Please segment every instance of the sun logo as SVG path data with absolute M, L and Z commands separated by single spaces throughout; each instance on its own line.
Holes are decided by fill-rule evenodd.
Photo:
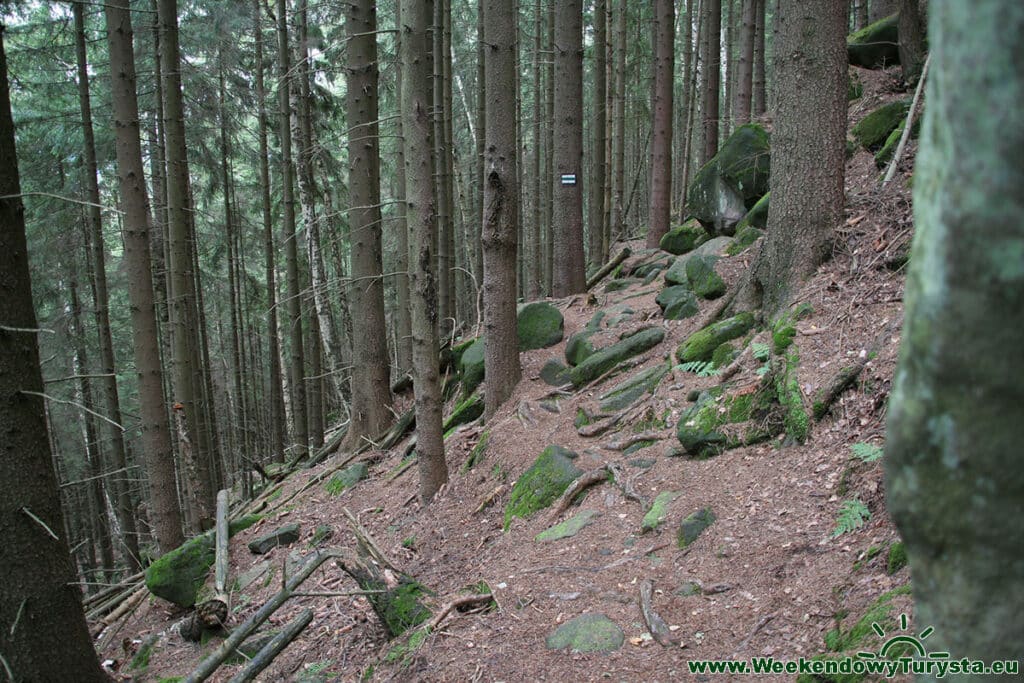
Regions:
M 951 655 L 947 652 L 928 653 L 923 643 L 934 631 L 933 627 L 929 626 L 916 636 L 910 635 L 895 635 L 885 640 L 877 653 L 861 651 L 857 653 L 858 658 L 870 660 L 881 659 L 889 659 L 893 650 L 898 648 L 896 658 L 908 656 L 902 645 L 909 646 L 917 657 L 931 659 L 948 659 Z M 876 622 L 872 622 L 872 630 L 881 638 L 886 639 L 886 631 Z M 906 614 L 901 614 L 899 619 L 901 631 L 908 631 L 908 619 Z

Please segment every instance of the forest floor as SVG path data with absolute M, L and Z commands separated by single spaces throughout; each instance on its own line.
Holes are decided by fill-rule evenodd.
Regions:
M 908 569 L 888 573 L 886 550 L 899 538 L 885 511 L 881 460 L 864 464 L 850 452 L 853 444 L 884 445 L 885 407 L 894 373 L 903 311 L 904 271 L 886 265 L 908 246 L 912 231 L 909 180 L 916 144 L 912 144 L 894 181 L 882 192 L 872 155 L 860 149 L 846 164 L 847 206 L 832 259 L 804 284 L 795 301 L 810 303 L 814 312 L 798 323 L 799 383 L 806 397 L 883 338 L 878 354 L 802 445 L 784 445 L 779 439 L 700 460 L 672 456 L 675 424 L 690 391 L 715 385 L 719 380 L 674 370 L 647 399 L 655 414 L 671 411 L 666 438 L 632 456 L 604 448 L 614 435 L 583 439 L 572 425 L 578 409 L 611 386 L 608 380 L 557 401 L 557 414 L 539 406 L 552 389 L 537 376 L 547 359 L 563 357 L 564 345 L 522 353 L 523 379 L 505 407 L 486 426 L 491 438 L 481 461 L 465 473 L 460 469 L 485 428 L 470 424 L 446 441 L 451 481 L 428 508 L 418 505 L 416 467 L 394 476 L 407 442 L 390 451 L 365 453 L 370 477 L 337 496 L 318 484 L 290 499 L 309 479 L 335 467 L 337 457 L 290 477 L 262 522 L 231 539 L 232 577 L 266 565 L 263 579 L 232 595 L 231 622 L 237 625 L 280 589 L 282 567 L 290 553 L 311 553 L 309 541 L 318 525 L 332 526 L 331 546 L 355 547 L 342 510 L 348 508 L 395 564 L 437 593 L 439 603 L 481 580 L 493 589 L 497 610 L 451 614 L 416 650 L 390 664 L 383 661 L 392 646 L 364 596 L 292 597 L 265 628 L 280 627 L 307 606 L 315 612 L 312 624 L 257 680 L 369 680 L 436 681 L 731 680 L 730 676 L 691 675 L 687 661 L 768 656 L 789 661 L 826 652 L 825 635 L 839 624 L 847 632 L 886 593 L 909 583 Z M 510 484 L 553 442 L 577 452 L 582 470 L 619 462 L 640 495 L 649 500 L 662 491 L 678 492 L 658 530 L 640 534 L 645 509 L 607 482 L 591 488 L 580 506 L 600 514 L 575 536 L 547 543 L 533 539 L 551 523 L 544 511 L 501 530 Z M 105 653 L 120 680 L 154 680 L 187 674 L 216 642 L 203 646 L 185 642 L 174 628 L 185 614 L 159 599 L 149 598 L 122 625 Z M 598 334 L 598 347 L 637 327 L 654 323 L 666 329 L 665 341 L 644 355 L 638 369 L 660 363 L 694 329 L 702 315 L 680 321 L 663 321 L 655 301 L 659 281 L 618 291 L 557 301 L 565 316 L 565 339 L 583 328 L 597 309 L 625 302 L 636 312 L 628 322 Z M 558 625 L 589 611 L 605 614 L 625 632 L 625 644 L 614 652 L 584 654 L 546 649 L 545 640 Z M 865 95 L 850 104 L 850 124 L 890 99 L 908 96 L 898 89 L 896 72 L 860 72 Z M 649 637 L 638 607 L 639 585 L 646 580 L 654 585 L 653 605 L 679 642 L 665 648 Z M 249 541 L 289 521 L 301 524 L 301 541 L 256 557 L 245 547 Z M 676 545 L 677 520 L 708 506 L 718 519 L 685 550 Z M 303 585 L 303 591 L 346 592 L 357 587 L 333 562 L 327 562 Z M 872 516 L 861 528 L 833 538 L 842 502 L 854 497 L 865 503 Z M 754 251 L 720 260 L 717 270 L 731 287 L 745 275 Z M 157 636 L 145 674 L 130 671 L 127 663 L 142 641 Z M 750 357 L 734 385 L 757 384 L 757 361 Z M 913 613 L 909 595 L 898 595 L 891 603 L 893 615 Z M 228 680 L 240 667 L 224 665 L 212 680 Z M 500 486 L 493 505 L 477 511 L 483 499 Z M 794 680 L 794 676 L 757 675 L 756 680 Z

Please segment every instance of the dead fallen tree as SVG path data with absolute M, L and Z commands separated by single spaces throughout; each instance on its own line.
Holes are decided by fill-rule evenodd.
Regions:
M 294 619 L 269 641 L 244 667 L 240 672 L 230 679 L 230 683 L 246 683 L 253 680 L 261 672 L 308 626 L 313 617 L 313 611 L 307 608 L 302 611 L 299 616 Z
M 586 281 L 586 289 L 590 290 L 599 283 L 627 259 L 631 255 L 631 251 L 628 247 L 624 247 L 615 258 L 607 263 Z
M 230 559 L 228 550 L 229 532 L 229 507 L 227 490 L 220 490 L 217 495 L 215 535 L 215 574 L 214 597 L 197 605 L 194 611 L 182 625 L 181 634 L 185 639 L 194 642 L 199 642 L 206 631 L 218 631 L 224 628 L 228 613 L 227 579 Z

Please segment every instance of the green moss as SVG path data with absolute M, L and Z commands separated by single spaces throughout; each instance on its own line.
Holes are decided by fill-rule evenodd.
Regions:
M 699 307 L 696 297 L 689 284 L 669 286 L 663 289 L 656 297 L 656 302 L 661 309 L 665 318 L 669 320 L 678 320 L 687 318 L 697 315 Z
M 754 243 L 764 235 L 764 231 L 751 225 L 741 226 L 737 227 L 737 232 L 733 242 L 727 247 L 725 252 L 727 256 L 734 256 L 741 253 Z
M 129 664 L 128 669 L 139 672 L 141 675 L 148 667 L 153 650 L 155 644 L 159 638 L 159 634 L 155 634 L 146 638 L 142 643 Z
M 770 204 L 770 192 L 766 192 L 753 206 L 736 226 L 736 237 L 739 238 L 741 233 L 747 228 L 754 227 L 763 230 L 767 228 L 768 217 Z
M 461 472 L 467 472 L 484 458 L 489 441 L 491 431 L 487 430 L 481 436 L 477 443 L 471 451 L 469 456 L 460 469 Z
M 887 561 L 887 574 L 892 575 L 896 573 L 908 564 L 908 560 L 904 543 L 900 542 L 896 542 L 889 546 Z
M 595 379 L 614 367 L 624 360 L 648 350 L 656 346 L 664 340 L 665 331 L 659 327 L 645 329 L 614 344 L 598 351 L 574 368 L 570 369 L 567 374 L 570 381 L 575 387 L 579 387 Z
M 541 542 L 558 540 L 574 536 L 581 530 L 590 524 L 600 514 L 594 510 L 584 510 L 564 521 L 549 528 L 535 536 L 535 541 Z
M 600 406 L 603 411 L 617 411 L 629 406 L 642 396 L 653 391 L 668 373 L 670 368 L 667 363 L 662 363 L 636 374 L 617 385 L 599 398 Z
M 789 325 L 784 325 L 775 329 L 772 336 L 774 353 L 779 354 L 784 353 L 793 341 L 796 334 L 796 330 L 795 326 Z
M 891 66 L 899 63 L 898 36 L 898 25 L 897 16 L 895 14 L 875 22 L 848 36 L 847 45 L 848 61 L 852 65 L 873 69 Z
M 727 288 L 725 283 L 715 271 L 714 265 L 718 258 L 713 255 L 695 255 L 686 261 L 685 270 L 690 286 L 696 295 L 705 299 L 712 300 L 720 297 L 725 293 Z
M 726 367 L 738 356 L 739 352 L 731 343 L 725 343 L 717 347 L 712 355 L 711 362 L 715 369 Z
M 479 337 L 471 341 L 462 353 L 458 365 L 461 376 L 464 396 L 469 396 L 482 382 L 484 378 L 484 337 Z
M 684 548 L 690 545 L 714 522 L 716 518 L 711 508 L 703 508 L 690 515 L 682 521 L 677 534 L 677 544 L 680 549 Z
M 704 242 L 710 237 L 699 221 L 692 219 L 684 224 L 673 228 L 666 233 L 662 238 L 659 245 L 660 249 L 675 255 L 680 255 L 691 251 Z M 643 278 L 647 274 L 633 273 Z
M 806 440 L 810 426 L 810 418 L 804 405 L 796 370 L 799 362 L 799 356 L 796 348 L 792 347 L 786 356 L 784 372 L 776 377 L 776 388 L 778 399 L 784 413 L 784 424 L 786 433 L 801 444 Z
M 733 317 L 713 324 L 689 336 L 678 348 L 676 352 L 677 359 L 682 363 L 698 360 L 710 360 L 715 349 L 723 343 L 740 337 L 753 327 L 755 321 L 752 313 L 744 312 Z
M 517 327 L 519 346 L 520 351 L 544 348 L 551 346 L 561 341 L 563 337 L 564 321 L 562 314 L 558 308 L 547 302 L 532 302 L 519 307 L 517 314 Z
M 664 520 L 668 505 L 674 501 L 680 494 L 674 491 L 664 491 L 657 495 L 642 520 L 641 527 L 642 532 L 647 532 L 655 530 Z
M 429 634 L 428 629 L 424 627 L 411 633 L 408 639 L 392 646 L 384 656 L 383 661 L 388 664 L 407 664 L 411 655 L 417 651 Z M 369 667 L 363 678 L 365 680 L 372 678 L 372 671 L 373 667 Z
M 159 679 L 158 683 L 179 683 L 184 680 L 184 676 L 173 676 L 171 677 L 166 677 Z
M 454 428 L 473 421 L 482 415 L 485 407 L 483 394 L 477 393 L 463 401 L 455 407 L 451 415 L 445 421 L 442 428 L 446 438 Z
M 853 568 L 856 572 L 861 569 L 868 563 L 882 552 L 882 548 L 878 546 L 872 546 L 868 548 L 863 557 L 854 563 Z
M 325 488 L 328 493 L 334 496 L 339 495 L 345 490 L 354 486 L 360 481 L 366 477 L 368 473 L 368 467 L 366 463 L 360 462 L 352 465 L 334 474 L 330 480 L 326 483 Z
M 211 531 L 189 540 L 157 560 L 146 570 L 146 584 L 151 593 L 157 596 L 183 607 L 190 607 L 195 604 L 198 593 L 215 558 L 214 536 Z
M 571 366 L 576 366 L 592 355 L 596 350 L 591 340 L 594 331 L 585 330 L 570 337 L 566 344 L 564 355 L 567 363 Z
M 894 129 L 898 127 L 907 114 L 910 104 L 910 100 L 900 100 L 883 105 L 866 116 L 863 120 L 853 127 L 851 132 L 860 145 L 866 149 L 873 152 L 878 150 L 885 142 Z
M 551 445 L 542 452 L 531 466 L 518 479 L 510 494 L 504 517 L 504 530 L 508 529 L 514 517 L 526 517 L 554 502 L 582 472 L 572 462 L 576 454 L 560 446 Z

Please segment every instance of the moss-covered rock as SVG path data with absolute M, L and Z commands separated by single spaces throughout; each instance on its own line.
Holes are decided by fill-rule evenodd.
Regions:
M 368 465 L 364 462 L 358 462 L 334 474 L 325 486 L 327 492 L 333 495 L 338 495 L 347 489 L 354 486 L 368 475 Z
M 530 467 L 519 477 L 510 494 L 509 501 L 505 508 L 504 529 L 508 529 L 514 517 L 524 518 L 550 505 L 562 494 L 572 481 L 581 475 L 582 471 L 573 464 L 576 454 L 558 445 L 551 445 L 542 452 Z
M 739 355 L 740 351 L 729 343 L 725 343 L 717 347 L 712 355 L 711 361 L 715 369 L 720 369 L 726 367 Z
M 753 244 L 765 234 L 765 232 L 753 226 L 748 225 L 738 230 L 733 243 L 726 249 L 726 255 L 733 256 L 741 253 Z
M 691 288 L 697 296 L 709 300 L 719 298 L 725 293 L 727 288 L 725 283 L 715 270 L 714 265 L 717 260 L 717 256 L 709 255 L 697 255 L 687 261 L 685 268 L 687 277 Z
M 643 282 L 640 278 L 625 277 L 610 279 L 604 286 L 604 291 L 608 293 L 622 291 L 635 284 Z
M 883 145 L 875 155 L 875 162 L 877 167 L 881 169 L 892 159 L 904 131 L 906 120 L 904 119 L 889 135 Z M 911 139 L 915 139 L 919 136 L 921 119 L 917 118 L 912 126 L 910 135 Z
M 599 350 L 577 366 L 568 370 L 567 374 L 570 381 L 575 387 L 581 386 L 597 378 L 624 360 L 644 352 L 660 344 L 664 339 L 665 333 L 663 329 L 658 327 L 643 330 L 614 344 Z
M 752 226 L 763 230 L 767 228 L 768 218 L 770 203 L 770 192 L 759 199 L 747 213 L 737 226 L 736 231 L 736 237 L 739 238 L 742 231 L 748 227 Z
M 686 266 L 689 260 L 705 256 L 718 256 L 723 254 L 733 242 L 732 237 L 720 236 L 709 240 L 691 252 L 677 257 L 665 273 L 664 278 L 667 285 L 689 285 L 689 279 L 686 274 Z
M 483 414 L 485 406 L 484 398 L 481 393 L 477 393 L 457 405 L 450 416 L 443 422 L 442 429 L 445 434 L 456 427 L 471 422 L 479 417 Z
M 517 326 L 520 351 L 544 348 L 554 345 L 563 339 L 564 319 L 562 314 L 556 306 L 546 302 L 532 302 L 519 307 L 517 315 Z
M 892 101 L 874 110 L 852 128 L 852 134 L 859 144 L 867 150 L 874 152 L 883 146 L 890 135 L 904 120 L 911 104 L 909 99 Z
M 594 353 L 596 350 L 591 340 L 594 331 L 585 330 L 570 337 L 566 344 L 565 351 L 565 358 L 567 363 L 571 366 L 576 366 Z
M 723 343 L 741 337 L 753 327 L 755 322 L 753 314 L 745 312 L 713 324 L 692 334 L 677 348 L 676 355 L 677 359 L 682 363 L 698 360 L 710 360 L 715 349 Z
M 908 564 L 908 560 L 904 543 L 897 542 L 890 545 L 887 558 L 887 574 L 892 575 L 896 573 Z
M 547 649 L 558 650 L 567 648 L 574 653 L 579 653 L 618 650 L 624 642 L 624 633 L 614 622 L 604 615 L 595 613 L 588 613 L 575 618 L 561 625 L 546 638 L 546 645 Z
M 688 253 L 711 237 L 697 219 L 691 219 L 682 225 L 674 227 L 663 236 L 659 245 L 661 250 L 677 255 Z
M 863 94 L 863 85 L 858 75 L 852 73 L 848 75 L 848 101 L 852 101 L 860 98 Z
M 736 225 L 759 198 L 767 192 L 770 166 L 768 133 L 758 124 L 746 124 L 741 126 L 727 139 L 718 152 L 695 176 L 688 193 L 688 210 L 713 235 L 732 235 Z
M 569 368 L 556 358 L 551 358 L 543 365 L 539 374 L 542 380 L 550 386 L 562 386 L 570 383 L 568 372 Z
M 719 387 L 700 393 L 696 402 L 681 414 L 677 426 L 677 436 L 685 454 L 697 458 L 711 457 L 731 448 L 762 442 L 778 432 L 777 420 L 764 419 L 769 415 L 770 405 L 773 395 L 767 387 L 752 393 L 730 393 Z
M 462 377 L 463 395 L 468 396 L 484 381 L 484 338 L 481 336 L 472 341 L 462 352 L 458 365 Z
M 251 552 L 255 554 L 265 554 L 275 547 L 289 545 L 295 542 L 299 539 L 300 531 L 300 525 L 297 523 L 291 523 L 282 526 L 257 538 L 249 543 L 248 547 Z
M 699 311 L 698 301 L 692 289 L 687 285 L 675 285 L 664 288 L 656 297 L 656 302 L 661 309 L 664 317 L 668 320 L 678 320 L 695 316 Z
M 653 391 L 667 374 L 670 366 L 666 363 L 660 363 L 637 374 L 625 380 L 600 397 L 600 408 L 605 411 L 617 411 L 631 405 L 639 398 L 645 394 Z
M 899 64 L 898 33 L 898 15 L 895 14 L 875 22 L 848 36 L 847 40 L 848 64 L 870 69 L 877 69 Z
M 677 544 L 680 549 L 684 548 L 690 545 L 714 522 L 716 518 L 711 508 L 703 508 L 691 514 L 681 521 L 677 536 Z
M 786 348 L 784 354 L 772 361 L 772 372 L 775 382 L 775 389 L 778 402 L 782 410 L 784 427 L 787 435 L 797 442 L 803 443 L 806 439 L 810 429 L 810 415 L 804 404 L 803 396 L 799 383 L 797 373 L 799 362 L 799 355 L 796 345 L 789 344 Z
M 657 495 L 642 520 L 641 527 L 642 532 L 648 532 L 654 530 L 664 521 L 668 507 L 680 494 L 674 491 L 663 491 Z
M 153 562 L 146 571 L 145 581 L 147 587 L 152 594 L 186 608 L 194 605 L 200 589 L 215 558 L 215 533 L 211 530 L 186 542 Z M 247 528 L 261 519 L 261 515 L 250 515 L 229 524 L 229 536 Z
M 590 524 L 595 518 L 599 516 L 598 512 L 594 510 L 584 510 L 570 518 L 545 530 L 536 536 L 535 540 L 539 542 L 552 541 L 574 536 L 581 530 Z

